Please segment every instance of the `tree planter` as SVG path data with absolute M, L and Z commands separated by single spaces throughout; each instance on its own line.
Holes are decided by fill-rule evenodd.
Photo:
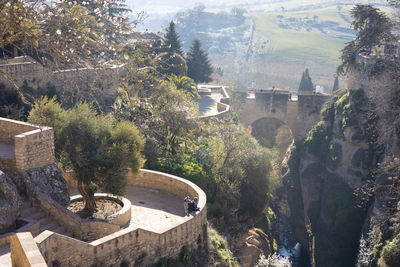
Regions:
M 103 199 L 105 199 L 113 201 L 121 205 L 122 209 L 117 212 L 113 214 L 108 216 L 105 220 L 109 223 L 115 224 L 120 226 L 124 226 L 128 224 L 130 222 L 131 216 L 131 203 L 128 199 L 109 194 L 101 193 L 96 193 L 95 196 L 96 201 Z M 83 201 L 83 199 L 81 195 L 76 195 L 71 197 L 71 203 L 82 201 Z

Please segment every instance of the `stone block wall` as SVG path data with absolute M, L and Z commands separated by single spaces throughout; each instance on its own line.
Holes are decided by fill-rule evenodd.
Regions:
M 23 133 L 38 129 L 38 127 L 34 125 L 28 123 L 22 122 L 0 117 L 0 142 L 11 144 L 14 144 L 15 140 L 15 136 Z
M 54 163 L 54 142 L 53 129 L 48 127 L 40 127 L 32 124 L 4 118 L 0 118 L 0 142 L 14 145 L 15 159 L 0 159 L 0 168 L 10 170 L 17 170 L 22 171 L 34 168 L 41 167 L 45 165 Z
M 266 111 L 276 113 L 286 113 L 287 109 L 287 103 L 289 99 L 290 93 L 291 92 L 281 91 L 268 90 L 264 90 L 256 93 L 256 104 L 261 107 L 265 109 Z
M 129 185 L 145 187 L 159 190 L 183 198 L 188 195 L 199 198 L 198 206 L 200 209 L 196 216 L 184 217 L 183 223 L 154 232 L 147 229 L 129 227 L 89 243 L 81 241 L 55 233 L 46 230 L 34 239 L 49 266 L 81 266 L 85 267 L 94 266 L 119 266 L 123 263 L 129 266 L 144 266 L 158 262 L 162 257 L 176 257 L 180 252 L 183 246 L 188 246 L 194 248 L 202 247 L 206 243 L 207 227 L 206 195 L 199 187 L 187 180 L 171 175 L 154 171 L 146 170 L 142 170 L 137 174 L 130 173 L 127 177 Z
M 15 136 L 15 153 L 17 169 L 20 170 L 27 170 L 33 168 L 37 168 L 46 165 L 54 163 L 54 143 L 53 128 L 44 127 L 43 128 L 35 130 Z
M 26 85 L 33 89 L 38 94 L 42 94 L 41 90 L 53 87 L 59 92 L 66 92 L 69 94 L 79 94 L 89 98 L 93 97 L 98 100 L 111 101 L 119 85 L 120 78 L 126 74 L 123 65 L 105 65 L 100 68 L 88 68 L 72 69 L 53 71 L 28 57 L 18 57 L 12 59 L 0 61 L 0 70 L 4 72 L 14 83 L 20 87 Z M 9 87 L 11 86 L 9 80 L 0 77 L 0 82 Z
M 17 168 L 17 167 L 16 163 L 15 158 L 0 158 L 0 169 L 4 171 L 7 170 L 16 170 Z

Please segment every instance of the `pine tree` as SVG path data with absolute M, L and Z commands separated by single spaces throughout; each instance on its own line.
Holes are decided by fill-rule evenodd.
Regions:
M 335 91 L 339 90 L 339 81 L 337 75 L 335 78 L 332 92 L 336 92 Z
M 177 33 L 175 29 L 175 25 L 173 21 L 171 21 L 168 28 L 167 27 L 166 33 L 164 37 L 164 43 L 163 47 L 165 52 L 172 54 L 176 53 L 182 56 L 183 56 L 182 46 Z
M 193 79 L 196 84 L 200 82 L 204 82 L 206 83 L 211 81 L 211 75 L 213 71 L 212 67 L 208 58 L 208 54 L 201 48 L 201 42 L 196 38 L 193 42 L 187 57 L 188 72 L 187 76 Z
M 303 72 L 302 76 L 298 91 L 313 91 L 314 89 L 314 87 L 311 78 L 309 74 L 309 72 L 308 68 Z

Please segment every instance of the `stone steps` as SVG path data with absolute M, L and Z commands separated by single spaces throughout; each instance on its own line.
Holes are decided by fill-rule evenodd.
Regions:
M 29 220 L 39 222 L 39 234 L 44 231 L 47 230 L 53 231 L 63 235 L 72 236 L 72 233 L 66 231 L 66 229 L 55 221 L 52 217 L 48 215 L 37 207 L 32 207 L 30 202 L 28 201 L 24 201 L 22 207 L 21 215 L 20 215 L 19 219 L 25 220 Z
M 27 217 L 31 215 L 36 212 L 36 209 L 33 207 L 28 207 L 24 209 L 23 208 L 20 214 L 20 217 Z
M 72 233 L 67 231 L 64 227 L 57 223 L 52 217 L 47 215 L 47 214 L 36 207 L 32 207 L 30 201 L 24 201 L 22 205 L 20 216 L 18 219 L 25 220 L 29 219 L 30 220 L 39 222 L 39 233 L 44 232 L 42 231 L 48 230 L 64 235 L 72 237 Z M 11 260 L 10 245 L 0 246 L 0 267 L 11 267 L 12 265 Z

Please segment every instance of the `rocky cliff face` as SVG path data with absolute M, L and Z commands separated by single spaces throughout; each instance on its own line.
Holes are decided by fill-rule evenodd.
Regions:
M 0 170 L 0 234 L 7 232 L 11 230 L 15 227 L 15 223 L 16 219 L 19 215 L 20 209 L 22 203 L 21 198 L 18 193 L 17 188 L 12 180 L 4 173 Z
M 18 190 L 22 195 L 26 195 L 29 199 L 34 200 L 37 194 L 42 194 L 50 196 L 53 199 L 60 204 L 64 206 L 68 205 L 70 200 L 69 193 L 68 185 L 63 177 L 62 172 L 55 164 L 50 164 L 39 168 L 35 168 L 29 169 L 23 172 L 11 171 L 7 173 L 16 185 Z
M 367 90 L 344 90 L 335 95 L 322 112 L 323 120 L 310 131 L 304 140 L 296 143 L 283 169 L 285 189 L 290 207 L 290 220 L 297 240 L 301 242 L 303 250 L 303 264 L 317 266 L 375 266 L 384 253 L 383 247 L 391 242 L 391 248 L 399 245 L 398 255 L 391 257 L 400 257 L 400 238 L 396 235 L 391 239 L 382 238 L 383 232 L 393 236 L 396 231 L 393 227 L 397 221 L 384 226 L 385 222 L 394 220 L 399 198 L 395 193 L 400 190 L 396 187 L 398 177 L 394 172 L 397 167 L 395 154 L 398 149 L 393 144 L 394 136 L 387 134 L 388 129 L 395 129 L 393 122 L 384 110 L 380 110 L 376 107 L 377 102 L 369 87 Z M 387 204 L 388 200 L 392 201 L 391 208 Z M 380 235 L 381 239 L 377 240 L 374 236 Z M 384 229 L 392 229 L 390 233 Z

